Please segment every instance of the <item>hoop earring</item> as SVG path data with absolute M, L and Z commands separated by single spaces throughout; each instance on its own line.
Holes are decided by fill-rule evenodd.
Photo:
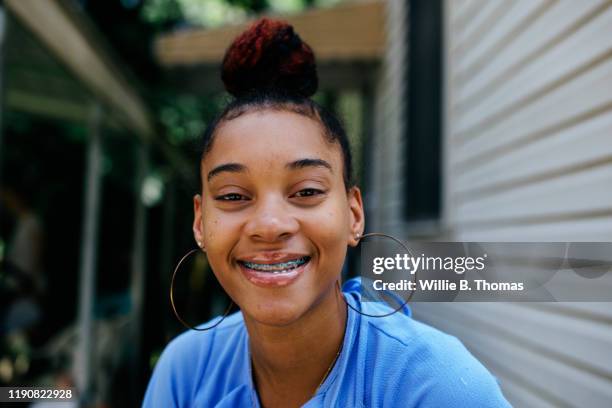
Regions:
M 397 308 L 388 313 L 381 315 L 375 315 L 364 313 L 360 311 L 349 303 L 343 295 L 341 296 L 348 307 L 357 313 L 364 316 L 378 318 L 387 317 L 394 314 L 405 307 L 414 295 L 415 290 L 412 290 L 410 294 L 406 300 Z M 388 238 L 394 241 L 406 250 L 411 257 L 413 257 L 413 255 L 406 245 L 405 245 L 398 239 L 390 235 L 385 234 L 383 233 L 373 232 L 362 235 L 357 234 L 356 237 L 360 245 L 362 239 L 364 238 L 376 236 Z M 337 280 L 337 284 L 339 288 L 341 295 L 342 293 L 342 287 L 339 280 Z M 414 280 L 416 284 L 417 278 L 417 271 L 414 274 Z M 393 298 L 397 295 L 392 294 Z
M 196 248 L 191 250 L 185 255 L 179 261 L 175 268 L 171 279 L 170 290 L 170 300 L 172 309 L 176 317 L 186 328 L 197 331 L 206 331 L 214 328 L 220 324 L 225 318 L 229 313 L 234 303 L 231 301 L 221 319 L 209 327 L 202 328 L 198 328 L 190 325 L 183 320 L 180 316 L 175 306 L 173 293 L 175 277 L 183 261 L 194 253 L 200 251 L 200 248 Z

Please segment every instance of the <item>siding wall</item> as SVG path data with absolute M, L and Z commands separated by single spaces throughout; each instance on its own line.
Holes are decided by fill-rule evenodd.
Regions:
M 404 131 L 403 112 L 405 111 L 403 93 L 405 73 L 404 61 L 407 50 L 405 46 L 406 30 L 404 19 L 407 5 L 404 0 L 387 0 L 386 5 L 386 21 L 385 26 L 387 47 L 374 88 L 373 119 L 374 123 L 374 134 L 371 139 L 371 151 L 365 153 L 369 156 L 371 172 L 368 178 L 368 191 L 364 198 L 367 214 L 366 231 L 384 230 L 392 234 L 398 229 L 397 220 L 401 219 L 401 193 L 404 181 L 401 173 L 403 168 L 402 157 L 404 146 Z
M 445 64 L 444 199 L 444 232 L 429 238 L 467 241 L 612 241 L 612 0 L 445 0 Z M 612 407 L 612 303 L 477 303 L 433 304 L 421 303 L 413 305 L 416 317 L 456 336 L 500 379 L 504 393 L 515 407 Z M 401 87 L 405 42 L 402 48 L 392 39 L 401 38 L 406 29 L 402 10 L 406 2 L 389 0 L 387 26 L 389 47 L 380 77 L 375 105 L 375 136 L 372 155 L 372 188 L 366 204 L 373 207 L 367 230 L 410 235 L 410 226 L 402 222 L 400 190 L 406 181 L 402 175 L 403 129 Z

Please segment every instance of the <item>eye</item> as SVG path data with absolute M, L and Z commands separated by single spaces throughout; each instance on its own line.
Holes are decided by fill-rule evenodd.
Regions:
M 299 197 L 297 198 L 304 197 L 309 197 L 324 194 L 324 191 L 317 189 L 311 188 L 307 188 L 301 190 L 294 194 L 294 197 Z
M 228 194 L 222 195 L 215 197 L 215 200 L 222 201 L 237 201 L 248 200 L 247 197 L 237 193 L 230 193 Z

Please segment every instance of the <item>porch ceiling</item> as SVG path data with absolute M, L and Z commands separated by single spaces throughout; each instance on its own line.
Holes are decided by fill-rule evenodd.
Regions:
M 183 179 L 189 183 L 193 183 L 193 172 L 189 163 L 180 153 L 168 145 L 158 132 L 147 105 L 137 91 L 137 82 L 129 74 L 82 12 L 69 0 L 5 0 L 5 6 L 22 25 L 11 24 L 11 29 L 20 32 L 17 36 L 21 43 L 9 42 L 8 59 L 6 101 L 9 108 L 36 114 L 53 117 L 60 120 L 87 121 L 91 116 L 92 98 L 100 101 L 108 108 L 103 125 L 127 129 L 144 143 L 154 145 Z M 30 40 L 30 34 L 38 40 Z
M 154 136 L 153 125 L 145 104 L 124 75 L 119 65 L 109 56 L 94 32 L 71 3 L 63 0 L 6 0 L 5 5 L 45 46 L 49 50 L 86 86 L 87 90 L 107 103 L 122 118 L 128 127 L 148 143 Z

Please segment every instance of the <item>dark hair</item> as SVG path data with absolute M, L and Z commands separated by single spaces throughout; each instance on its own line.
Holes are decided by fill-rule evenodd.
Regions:
M 235 97 L 214 120 L 208 124 L 201 141 L 201 160 L 211 150 L 216 130 L 222 122 L 232 120 L 248 112 L 260 110 L 277 110 L 294 112 L 317 120 L 323 127 L 326 139 L 331 143 L 339 143 L 343 158 L 343 179 L 347 190 L 353 185 L 352 174 L 352 161 L 348 138 L 341 122 L 335 115 L 309 98 L 317 91 L 318 83 L 314 54 L 311 49 L 294 31 L 292 26 L 284 22 L 264 18 L 257 21 L 248 29 L 237 37 L 227 50 L 222 65 L 222 77 L 226 90 Z

